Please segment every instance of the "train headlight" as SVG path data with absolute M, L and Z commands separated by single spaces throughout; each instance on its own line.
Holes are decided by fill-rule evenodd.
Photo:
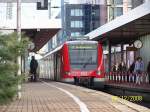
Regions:
M 70 72 L 65 72 L 66 75 L 70 75 Z
M 99 69 L 97 72 L 97 75 L 101 75 L 101 71 Z

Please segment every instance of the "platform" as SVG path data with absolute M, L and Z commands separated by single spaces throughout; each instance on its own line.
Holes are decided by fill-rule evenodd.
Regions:
M 88 89 L 78 86 L 70 85 L 62 83 L 54 82 L 37 82 L 35 83 L 29 83 L 23 84 L 22 92 L 22 96 L 21 100 L 17 100 L 6 106 L 0 106 L 0 112 L 150 112 L 150 109 L 147 108 L 127 101 L 119 100 L 119 99 L 115 101 L 113 96 L 109 94 L 99 91 Z

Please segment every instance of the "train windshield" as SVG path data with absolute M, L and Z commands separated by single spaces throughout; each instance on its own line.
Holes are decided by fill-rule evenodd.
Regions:
M 70 61 L 71 67 L 72 69 L 89 70 L 96 69 L 97 65 L 97 44 L 72 44 L 74 45 L 69 45 L 69 49 Z

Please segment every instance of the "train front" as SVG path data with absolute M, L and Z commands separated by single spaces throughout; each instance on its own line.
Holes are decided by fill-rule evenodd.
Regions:
M 75 41 L 71 42 L 68 42 L 68 48 L 69 60 L 70 66 L 69 75 L 73 76 L 74 80 L 74 83 L 78 84 L 82 84 L 92 86 L 103 86 L 104 80 L 104 72 L 103 61 L 102 46 L 95 41 Z

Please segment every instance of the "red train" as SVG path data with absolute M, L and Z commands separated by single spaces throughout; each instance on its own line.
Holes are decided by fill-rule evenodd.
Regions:
M 50 79 L 52 80 L 66 82 L 71 83 L 89 85 L 87 86 L 103 87 L 104 83 L 104 75 L 103 56 L 103 52 L 101 44 L 96 41 L 78 40 L 76 41 L 68 41 L 51 52 L 49 53 L 40 60 L 40 78 Z

